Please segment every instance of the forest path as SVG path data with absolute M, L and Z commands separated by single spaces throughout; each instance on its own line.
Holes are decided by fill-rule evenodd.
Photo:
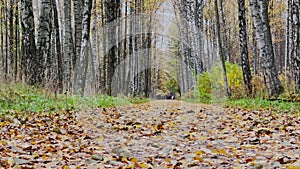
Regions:
M 273 168 L 300 167 L 300 129 L 299 118 L 293 115 L 285 114 L 278 114 L 267 111 L 250 111 L 228 108 L 224 109 L 213 105 L 188 103 L 174 100 L 160 100 L 142 104 L 132 105 L 113 108 L 99 108 L 86 111 L 70 112 L 62 112 L 50 115 L 33 113 L 23 119 L 16 120 L 12 123 L 0 123 L 0 168 L 17 168 L 21 166 L 35 168 L 109 168 L 173 168 L 177 169 L 190 168 L 263 168 Z
M 202 104 L 194 104 L 180 101 L 166 100 L 157 100 L 150 103 L 126 106 L 118 108 L 106 109 L 100 109 L 96 112 L 84 113 L 79 115 L 80 121 L 84 122 L 91 135 L 97 136 L 102 148 L 98 155 L 104 158 L 101 165 L 106 168 L 122 166 L 134 166 L 134 168 L 152 167 L 157 168 L 230 168 L 235 167 L 240 168 L 259 167 L 263 166 L 267 168 L 279 167 L 280 168 L 294 163 L 300 167 L 300 152 L 299 148 L 300 144 L 300 136 L 299 119 L 290 115 L 284 114 L 277 114 L 266 111 L 248 111 L 236 109 L 226 109 L 212 105 Z M 118 159 L 118 157 L 127 157 L 123 158 Z

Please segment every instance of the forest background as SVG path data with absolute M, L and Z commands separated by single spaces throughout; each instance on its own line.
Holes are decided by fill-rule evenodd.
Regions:
M 279 0 L 261 1 L 252 0 L 248 1 L 202 0 L 175 1 L 157 0 L 130 0 L 126 1 L 118 0 L 109 1 L 101 0 L 55 0 L 7 0 L 1 1 L 0 42 L 1 81 L 7 83 L 21 83 L 43 88 L 55 93 L 87 95 L 103 94 L 117 96 L 136 96 L 149 98 L 157 98 L 161 95 L 174 93 L 178 96 L 206 99 L 225 97 L 236 98 L 284 98 L 288 100 L 298 100 L 300 82 L 299 25 L 299 0 L 293 0 L 283 1 Z

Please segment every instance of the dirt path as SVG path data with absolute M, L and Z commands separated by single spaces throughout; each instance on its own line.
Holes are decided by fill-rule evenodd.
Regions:
M 295 116 L 284 114 L 276 114 L 266 111 L 249 111 L 234 109 L 225 109 L 211 105 L 194 104 L 177 101 L 164 100 L 156 101 L 145 104 L 125 106 L 118 108 L 102 108 L 81 112 L 72 113 L 72 112 L 52 116 L 34 115 L 23 124 L 12 123 L 3 125 L 0 129 L 0 147 L 0 158 L 3 166 L 27 166 L 55 168 L 67 167 L 74 168 L 78 167 L 83 168 L 172 168 L 180 169 L 185 168 L 273 168 L 300 167 L 300 136 L 299 119 Z

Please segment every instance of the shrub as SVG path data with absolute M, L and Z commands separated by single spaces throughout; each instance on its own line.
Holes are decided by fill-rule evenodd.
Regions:
M 197 90 L 194 92 L 196 96 L 194 97 L 199 97 L 205 99 L 211 99 L 212 97 L 211 92 L 212 94 L 212 85 L 211 80 L 209 76 L 209 73 L 207 72 L 205 72 L 201 74 L 197 77 Z
M 211 67 L 210 72 L 205 72 L 197 76 L 197 90 L 196 94 L 198 94 L 200 98 L 204 98 L 211 99 L 212 97 L 217 98 L 225 96 L 225 86 L 223 76 L 222 67 L 220 63 L 219 63 Z M 232 93 L 232 97 L 235 98 L 242 98 L 245 96 L 246 92 L 244 88 L 243 80 L 243 76 L 241 67 L 237 64 L 233 64 L 228 62 L 226 62 L 227 75 L 228 83 L 230 89 Z

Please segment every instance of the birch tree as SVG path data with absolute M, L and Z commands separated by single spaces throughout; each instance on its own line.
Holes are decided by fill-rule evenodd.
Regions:
M 83 16 L 83 1 L 85 0 L 74 0 L 74 30 L 75 36 L 74 34 L 75 52 L 72 60 L 73 62 L 73 66 L 75 66 L 76 62 L 80 56 L 79 56 L 81 52 L 82 33 L 82 26 Z
M 21 1 L 22 19 L 22 25 L 21 23 L 22 29 L 22 33 L 23 53 L 21 61 L 22 68 L 24 76 L 25 82 L 32 85 L 35 84 L 35 80 L 33 76 L 34 72 L 35 71 L 31 68 L 36 66 L 36 60 L 37 62 L 36 55 L 35 35 L 34 30 L 35 29 L 34 22 L 34 17 L 33 13 L 32 0 L 23 0 Z
M 242 68 L 243 72 L 244 82 L 246 86 L 248 96 L 249 94 L 250 96 L 252 92 L 251 75 L 250 66 L 248 57 L 248 53 L 247 34 L 246 24 L 245 5 L 245 0 L 238 0 L 238 12 L 239 26 L 239 30 L 240 36 L 239 34 L 240 40 L 240 56 Z
M 299 92 L 300 90 L 300 25 L 300 5 L 299 0 L 293 0 L 293 1 L 289 3 L 293 3 L 289 6 L 293 9 L 289 9 L 291 10 L 291 30 L 290 32 L 291 40 L 290 44 L 289 49 L 291 55 L 291 59 L 293 76 L 295 83 L 295 87 L 297 92 Z
M 38 65 L 35 68 L 35 75 L 34 73 L 35 78 L 35 82 L 40 85 L 44 85 L 45 83 L 45 74 L 46 64 L 50 51 L 50 43 L 51 29 L 50 31 L 51 25 L 51 10 L 52 8 L 50 0 L 42 0 L 41 2 L 39 18 L 39 25 L 37 37 L 37 43 L 36 48 L 37 46 L 37 52 L 36 57 Z
M 64 88 L 64 92 L 66 92 L 70 91 L 71 87 L 71 82 L 72 64 L 72 58 L 74 54 L 73 51 L 74 51 L 73 46 L 72 32 L 71 21 L 71 0 L 64 0 L 64 36 L 63 41 L 64 39 L 64 47 L 63 45 L 64 52 L 63 63 L 64 67 L 63 70 L 64 80 L 63 84 Z
M 15 26 L 13 21 L 14 19 L 14 7 L 16 2 L 14 0 L 11 0 L 7 1 L 8 5 L 7 14 L 8 14 L 7 16 L 9 28 L 9 32 L 6 32 L 7 35 L 9 40 L 8 45 L 8 54 L 7 58 L 8 60 L 7 64 L 8 68 L 8 73 L 7 75 L 8 79 L 12 79 L 13 78 L 14 60 L 15 55 L 14 51 L 15 49 L 14 44 L 14 26 Z
M 84 10 L 82 24 L 82 30 L 81 47 L 80 54 L 76 64 L 75 73 L 75 80 L 74 85 L 75 89 L 75 93 L 78 94 L 84 95 L 84 91 L 86 84 L 86 80 L 87 72 L 89 64 L 89 59 L 91 59 L 91 50 L 89 38 L 90 38 L 90 28 L 92 5 L 92 0 L 85 0 L 84 3 Z
M 116 41 L 117 37 L 116 30 L 117 26 L 115 23 L 118 16 L 118 10 L 120 10 L 120 0 L 113 0 L 113 2 L 106 0 L 104 1 L 105 25 L 105 26 L 110 25 L 110 27 L 107 27 L 107 30 L 105 35 L 108 41 L 109 41 L 115 44 L 107 44 L 111 47 L 106 54 L 107 60 L 106 59 L 107 65 L 107 72 L 106 89 L 106 93 L 110 95 L 111 93 L 111 81 L 116 67 L 117 59 L 117 46 Z
M 225 87 L 227 96 L 230 97 L 231 94 L 230 89 L 228 83 L 226 72 L 225 57 L 224 48 L 223 50 L 221 37 L 220 33 L 221 34 L 219 17 L 218 4 L 218 0 L 214 0 L 215 13 L 216 23 L 216 29 L 217 37 L 218 41 L 219 53 L 221 60 L 223 71 L 223 75 Z
M 61 49 L 61 43 L 59 27 L 59 19 L 58 15 L 57 6 L 56 0 L 53 0 L 52 3 L 52 9 L 53 15 L 52 19 L 53 23 L 53 27 L 52 29 L 55 40 L 55 43 L 53 47 L 55 51 L 56 60 L 57 64 L 56 79 L 56 92 L 57 92 L 61 93 L 63 89 L 63 67 L 62 63 L 63 61 Z
M 254 26 L 256 33 L 256 37 L 257 43 L 259 50 L 259 55 L 261 63 L 261 67 L 263 72 L 264 77 L 266 86 L 268 90 L 268 93 L 269 97 L 273 97 L 271 96 L 278 97 L 283 91 L 283 87 L 279 79 L 278 73 L 275 64 L 274 52 L 273 50 L 271 34 L 269 22 L 268 11 L 268 0 L 251 0 L 250 2 L 252 14 L 252 17 L 254 22 Z

